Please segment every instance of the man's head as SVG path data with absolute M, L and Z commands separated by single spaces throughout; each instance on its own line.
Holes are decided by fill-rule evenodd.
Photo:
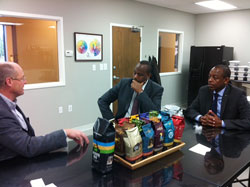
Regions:
M 139 61 L 141 62 L 137 64 L 134 71 L 134 80 L 135 80 L 140 83 L 145 82 L 149 79 L 150 79 L 151 75 L 151 68 L 152 70 L 151 64 L 147 61 Z
M 2 62 L 4 63 L 0 63 L 0 92 L 10 99 L 13 100 L 17 99 L 15 98 L 17 97 L 24 94 L 24 89 L 23 89 L 26 82 L 22 68 L 17 64 L 12 62 Z
M 209 88 L 213 91 L 219 92 L 221 90 L 229 83 L 230 79 L 231 72 L 228 66 L 222 65 L 217 65 L 211 69 L 209 73 L 208 82 L 208 84 Z

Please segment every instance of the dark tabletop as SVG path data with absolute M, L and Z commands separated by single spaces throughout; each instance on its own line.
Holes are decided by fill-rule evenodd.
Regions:
M 30 186 L 30 180 L 42 178 L 46 185 L 53 183 L 59 187 L 96 186 L 160 186 L 178 186 L 182 187 L 221 186 L 226 185 L 229 183 L 249 166 L 250 140 L 250 131 L 222 131 L 218 129 L 204 129 L 196 134 L 192 124 L 186 122 L 186 125 L 182 140 L 186 144 L 181 150 L 136 170 L 132 171 L 116 163 L 114 163 L 112 172 L 104 175 L 99 173 L 92 169 L 91 165 L 92 157 L 92 144 L 86 148 L 78 149 L 77 145 L 73 142 L 69 143 L 69 152 L 58 152 L 42 155 L 38 157 L 30 159 L 21 158 L 21 157 L 6 161 L 0 162 L 0 186 L 7 187 L 21 186 L 20 187 Z M 204 156 L 188 150 L 198 143 L 210 147 L 211 151 L 207 152 Z M 90 142 L 92 142 L 92 136 L 89 136 Z

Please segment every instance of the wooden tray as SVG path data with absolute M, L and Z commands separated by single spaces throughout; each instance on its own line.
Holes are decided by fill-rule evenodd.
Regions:
M 177 151 L 185 145 L 184 141 L 183 143 L 182 141 L 180 144 L 172 148 L 165 151 L 159 153 L 155 155 L 151 156 L 136 163 L 132 164 L 121 157 L 115 154 L 114 155 L 114 160 L 119 163 L 128 168 L 132 170 L 134 170 L 150 163 L 155 161 L 172 153 Z

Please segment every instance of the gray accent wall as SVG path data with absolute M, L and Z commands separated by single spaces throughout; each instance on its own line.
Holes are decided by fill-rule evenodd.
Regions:
M 250 10 L 242 10 L 238 11 L 235 11 L 219 13 L 197 15 L 196 18 L 195 41 L 195 45 L 199 46 L 200 45 L 204 46 L 206 45 L 210 46 L 221 45 L 231 46 L 234 47 L 234 60 L 240 60 L 242 65 L 247 65 L 250 60 L 249 45 L 250 47 L 250 39 L 249 35 L 250 31 Z
M 64 50 L 74 50 L 73 41 L 73 33 L 78 32 L 103 34 L 103 39 L 104 57 L 102 62 L 75 62 L 73 57 L 65 57 L 65 64 L 66 86 L 31 90 L 26 90 L 24 95 L 18 98 L 18 102 L 26 115 L 30 117 L 30 121 L 38 135 L 47 133 L 54 130 L 64 128 L 71 128 L 93 123 L 100 114 L 97 103 L 97 99 L 106 91 L 111 87 L 110 54 L 110 23 L 143 26 L 142 35 L 142 59 L 147 59 L 149 54 L 156 56 L 157 52 L 157 29 L 175 30 L 184 32 L 184 48 L 182 72 L 181 74 L 165 76 L 161 77 L 163 86 L 165 90 L 162 100 L 162 105 L 169 104 L 182 104 L 186 102 L 187 95 L 188 72 L 190 52 L 190 46 L 194 45 L 195 29 L 195 16 L 191 14 L 132 1 L 133 0 L 21 0 L 0 0 L 0 9 L 9 11 L 29 13 L 63 17 L 64 35 Z M 109 66 L 107 71 L 99 71 L 99 63 L 105 63 Z M 67 112 L 67 107 L 69 104 L 73 105 L 73 112 Z M 64 110 L 62 114 L 58 113 L 58 106 L 63 106 Z M 97 64 L 97 71 L 92 71 L 92 64 Z

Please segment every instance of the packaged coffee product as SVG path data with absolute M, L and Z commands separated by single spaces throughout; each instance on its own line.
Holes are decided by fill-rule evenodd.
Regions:
M 122 125 L 127 122 L 128 123 L 129 122 L 129 118 L 121 118 L 117 120 L 117 121 L 120 126 L 124 126 Z
M 124 137 L 125 148 L 125 152 L 126 154 L 125 159 L 132 163 L 136 163 L 134 162 L 141 160 L 142 156 L 142 140 L 141 136 L 137 127 L 134 127 L 134 128 L 127 130 L 126 131 L 127 137 Z
M 183 116 L 179 116 L 176 115 L 172 116 L 173 124 L 174 122 L 175 131 L 174 142 L 178 144 L 179 142 L 180 144 L 182 136 L 185 126 L 185 121 Z
M 175 129 L 174 126 L 172 119 L 170 117 L 169 113 L 168 113 L 164 111 L 160 111 L 160 114 L 161 120 L 163 124 L 164 130 L 165 128 L 164 144 L 164 150 L 171 148 L 173 146 Z
M 159 115 L 158 111 L 150 111 L 149 114 L 149 119 L 151 119 L 153 117 L 158 117 L 158 113 Z
M 151 123 L 149 123 L 147 124 L 142 126 L 142 134 L 141 132 L 142 138 L 143 152 L 143 156 L 144 158 L 149 156 L 153 154 L 154 138 L 154 131 L 151 125 Z
M 92 163 L 92 167 L 98 171 L 102 173 L 106 173 L 112 170 L 113 157 L 114 153 L 115 143 L 115 130 L 112 123 L 105 119 L 99 118 L 98 118 L 94 125 L 93 130 L 93 142 Z
M 137 125 L 135 126 L 137 126 L 140 133 L 141 135 L 142 131 L 142 124 L 143 126 L 145 122 L 139 119 L 140 118 L 136 119 L 138 118 L 134 119 L 136 118 L 132 119 L 131 118 L 130 123 Z
M 149 120 L 149 113 L 147 112 L 145 113 L 140 113 L 139 116 L 140 119 L 145 119 Z
M 136 124 L 131 124 L 127 121 L 129 120 L 123 120 L 123 122 L 119 124 L 116 124 L 115 127 L 115 154 L 119 155 L 120 156 L 125 156 L 125 150 L 124 137 L 127 137 L 127 135 L 125 131 L 126 130 L 130 129 L 136 126 L 134 125 Z
M 162 122 L 158 122 L 160 123 L 153 123 L 153 126 L 152 124 L 154 131 L 155 135 L 154 136 L 154 149 L 153 149 L 155 153 L 161 152 L 163 148 L 164 134 L 164 130 Z

